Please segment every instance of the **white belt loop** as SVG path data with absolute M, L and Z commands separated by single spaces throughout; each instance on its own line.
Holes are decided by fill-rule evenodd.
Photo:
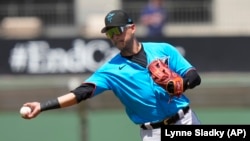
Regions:
M 179 118 L 183 118 L 184 116 L 184 112 L 181 108 L 178 112 Z
M 145 127 L 148 129 L 153 129 L 153 128 L 150 124 L 150 122 L 146 122 L 148 123 L 144 123 Z

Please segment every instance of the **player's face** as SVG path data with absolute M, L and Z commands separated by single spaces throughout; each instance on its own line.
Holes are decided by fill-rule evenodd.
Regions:
M 131 33 L 132 35 L 132 30 L 134 25 L 126 25 L 128 26 L 118 27 L 114 27 L 110 29 L 106 32 L 106 36 L 110 39 L 117 48 L 122 51 L 123 49 L 127 48 L 128 45 L 129 47 L 129 41 L 130 41 L 132 37 Z
M 121 35 L 126 29 L 127 28 L 131 26 L 132 25 L 124 25 L 126 26 L 121 26 L 113 27 L 107 30 L 106 32 L 106 36 L 110 39 L 111 39 L 116 35 Z

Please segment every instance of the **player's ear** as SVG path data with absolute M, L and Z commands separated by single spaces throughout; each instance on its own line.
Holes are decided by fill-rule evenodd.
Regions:
M 135 34 L 136 29 L 136 25 L 135 24 L 131 24 L 129 28 L 131 28 L 133 34 L 134 32 Z
M 137 28 L 136 27 L 136 25 L 135 24 L 131 24 L 130 28 L 131 27 L 133 29 Z

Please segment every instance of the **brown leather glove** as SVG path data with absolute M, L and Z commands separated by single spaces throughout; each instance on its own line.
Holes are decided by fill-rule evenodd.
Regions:
M 179 96 L 183 93 L 184 89 L 183 79 L 176 73 L 171 70 L 170 69 L 165 63 L 160 60 L 156 60 L 149 64 L 148 68 L 151 74 L 152 79 L 158 84 L 166 90 L 170 95 L 175 96 Z

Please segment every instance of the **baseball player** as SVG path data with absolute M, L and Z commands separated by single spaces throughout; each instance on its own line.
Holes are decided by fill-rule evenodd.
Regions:
M 140 42 L 135 36 L 136 30 L 136 26 L 128 14 L 122 10 L 112 10 L 105 16 L 105 26 L 100 33 L 104 33 L 120 51 L 117 55 L 105 63 L 88 78 L 81 83 L 78 87 L 66 94 L 44 102 L 28 102 L 22 105 L 29 106 L 32 110 L 32 112 L 22 117 L 28 120 L 34 118 L 42 112 L 49 110 L 71 106 L 89 98 L 93 98 L 107 90 L 112 90 L 116 96 L 124 106 L 127 114 L 133 123 L 138 125 L 140 128 L 140 133 L 142 141 L 160 141 L 161 133 L 160 127 L 163 126 L 182 124 L 182 125 L 201 124 L 189 105 L 191 103 L 184 93 L 187 89 L 191 89 L 197 86 L 201 83 L 201 79 L 195 68 L 170 44 L 166 43 L 144 42 Z

